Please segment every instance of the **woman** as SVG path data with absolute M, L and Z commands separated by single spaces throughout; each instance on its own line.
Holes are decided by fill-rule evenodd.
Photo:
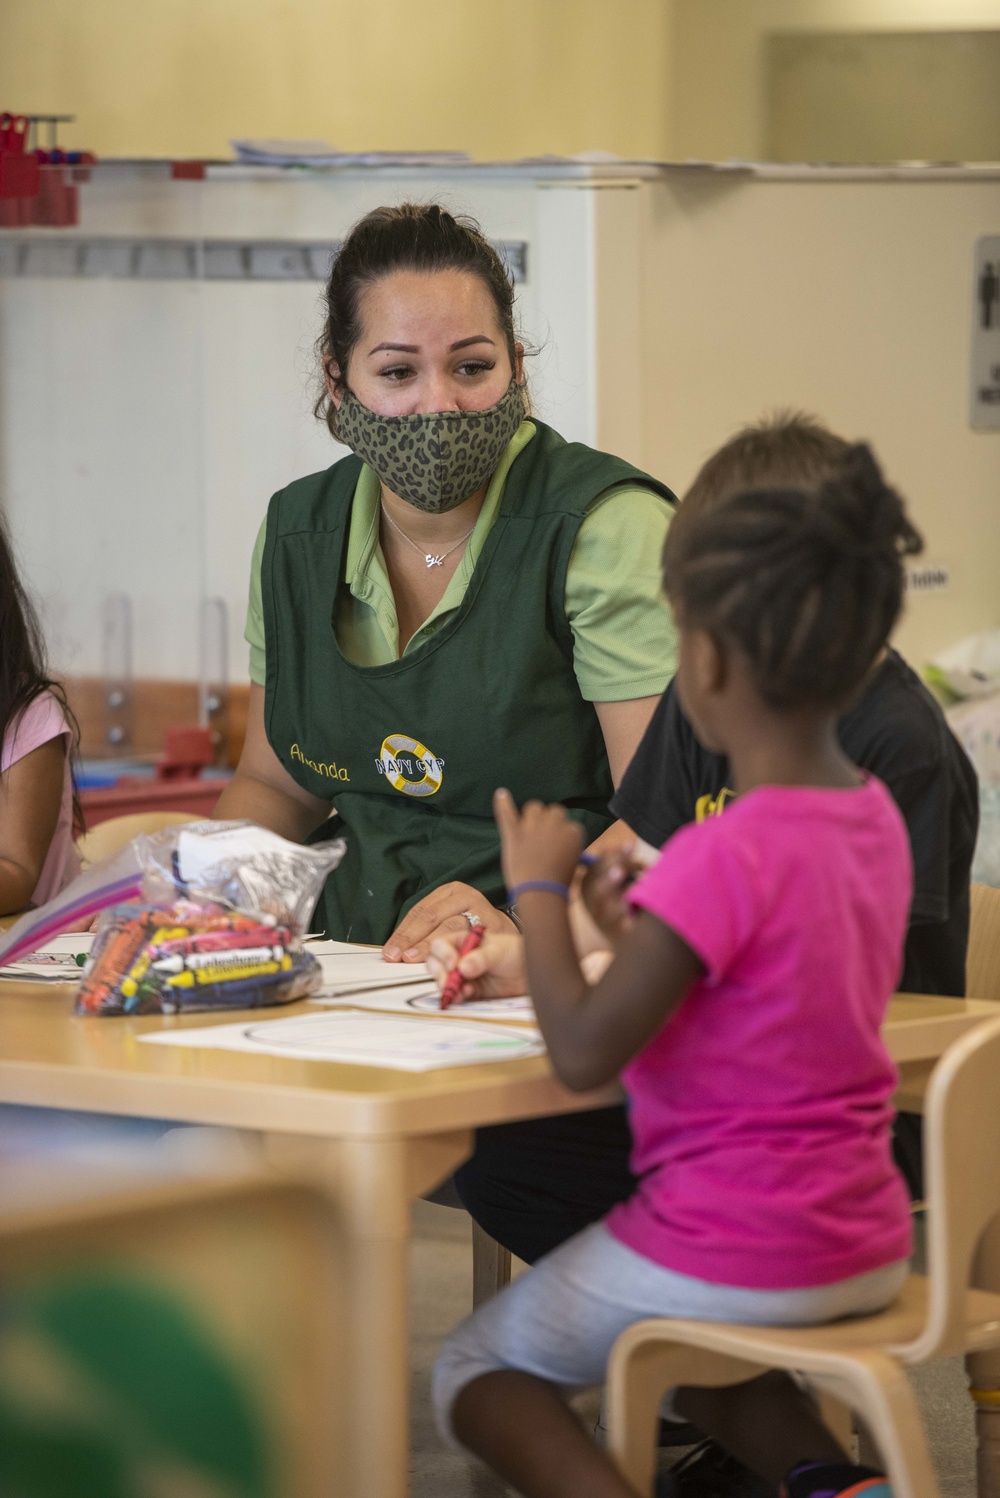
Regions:
M 526 413 L 522 345 L 514 338 L 512 278 L 479 229 L 436 206 L 405 205 L 371 212 L 354 227 L 331 271 L 321 343 L 325 389 L 316 411 L 354 455 L 275 494 L 255 549 L 248 626 L 252 681 L 248 733 L 241 761 L 215 815 L 251 818 L 295 840 L 344 833 L 349 852 L 327 885 L 315 923 L 332 937 L 385 944 L 388 959 L 420 960 L 431 938 L 477 915 L 491 930 L 510 930 L 490 800 L 496 786 L 566 804 L 593 841 L 612 826 L 607 804 L 665 684 L 673 655 L 673 626 L 657 590 L 656 565 L 674 497 L 666 487 L 616 458 L 570 443 Z

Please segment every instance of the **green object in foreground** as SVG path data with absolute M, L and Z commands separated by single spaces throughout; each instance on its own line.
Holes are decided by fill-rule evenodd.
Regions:
M 194 1491 L 228 1498 L 270 1498 L 274 1490 L 261 1422 L 250 1389 L 183 1303 L 150 1281 L 108 1270 L 55 1276 L 5 1296 L 0 1308 L 0 1493 L 26 1498 L 139 1498 L 156 1487 L 155 1474 L 169 1472 L 178 1491 L 183 1491 L 182 1473 L 189 1472 Z M 30 1376 L 18 1376 L 20 1363 Z

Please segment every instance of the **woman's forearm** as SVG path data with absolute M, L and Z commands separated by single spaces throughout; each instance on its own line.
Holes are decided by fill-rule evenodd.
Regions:
M 301 842 L 326 820 L 333 808 L 324 804 L 321 809 L 307 805 L 270 784 L 238 769 L 215 805 L 213 818 L 223 820 L 250 820 L 292 841 Z

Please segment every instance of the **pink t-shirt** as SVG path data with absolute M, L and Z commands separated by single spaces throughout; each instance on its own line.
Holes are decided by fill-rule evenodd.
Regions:
M 0 761 L 0 773 L 5 773 L 12 765 L 53 738 L 64 736 L 66 751 L 64 776 L 59 817 L 46 860 L 31 902 L 35 906 L 40 906 L 57 894 L 79 873 L 80 865 L 73 838 L 72 777 L 70 755 L 72 734 L 60 704 L 47 690 L 36 696 L 4 736 Z
M 658 861 L 633 887 L 630 900 L 670 926 L 705 963 L 706 975 L 622 1075 L 631 1104 L 632 1168 L 641 1181 L 633 1197 L 611 1211 L 607 1226 L 626 1246 L 673 1270 L 718 1284 L 786 1290 L 831 1284 L 905 1258 L 911 1250 L 908 1192 L 891 1158 L 890 1131 L 896 1074 L 878 1031 L 900 973 L 912 882 L 909 844 L 903 819 L 883 784 L 870 777 L 857 790 L 762 786 L 735 801 L 721 816 L 682 829 L 665 845 Z

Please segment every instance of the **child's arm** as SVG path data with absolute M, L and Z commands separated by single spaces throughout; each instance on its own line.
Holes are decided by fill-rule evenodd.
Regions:
M 42 872 L 59 818 L 65 775 L 66 739 L 61 733 L 17 760 L 0 777 L 0 913 L 5 915 L 24 909 L 30 901 Z
M 517 904 L 524 929 L 528 986 L 553 1065 L 562 1082 L 574 1090 L 588 1090 L 610 1081 L 653 1036 L 704 970 L 701 960 L 669 927 L 643 911 L 619 947 L 615 961 L 597 984 L 589 987 L 581 973 L 563 897 L 550 891 L 524 891 Z M 495 800 L 496 819 L 501 833 L 505 879 L 510 889 L 527 881 L 549 881 L 565 885 L 570 881 L 581 848 L 581 831 L 561 807 L 529 802 L 520 815 L 507 791 L 498 791 Z

